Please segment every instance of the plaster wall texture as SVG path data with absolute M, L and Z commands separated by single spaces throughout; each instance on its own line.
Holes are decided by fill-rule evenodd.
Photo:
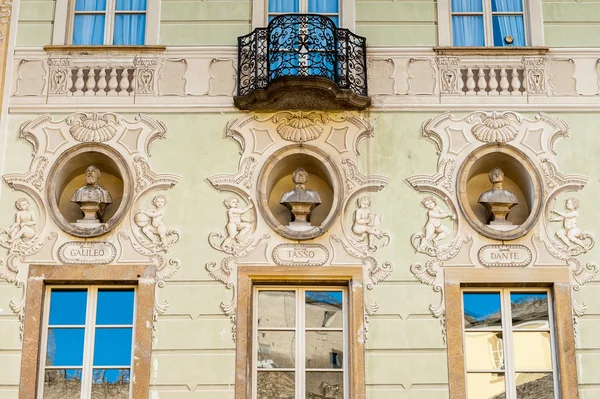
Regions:
M 161 5 L 161 16 L 159 44 L 183 46 L 196 45 L 236 45 L 236 38 L 251 31 L 252 0 L 227 1 L 223 0 L 162 0 Z M 437 22 L 437 5 L 435 0 L 412 1 L 408 0 L 399 1 L 355 0 L 356 26 L 355 33 L 367 37 L 369 46 L 436 46 L 438 41 Z M 577 2 L 569 0 L 543 0 L 543 9 L 545 45 L 552 47 L 574 47 L 597 46 L 597 38 L 600 34 L 600 2 L 596 1 Z M 17 46 L 41 46 L 51 44 L 56 0 L 20 0 L 17 33 Z
M 151 114 L 168 127 L 167 139 L 155 143 L 152 149 L 152 161 L 154 169 L 183 175 L 182 182 L 166 193 L 168 201 L 165 219 L 169 225 L 180 229 L 183 238 L 174 250 L 182 262 L 182 267 L 160 292 L 161 300 L 168 300 L 171 304 L 166 314 L 158 318 L 152 356 L 151 397 L 166 399 L 200 398 L 215 399 L 234 398 L 235 345 L 231 338 L 231 323 L 221 312 L 220 303 L 230 301 L 231 292 L 207 274 L 205 263 L 219 258 L 205 239 L 213 229 L 225 227 L 225 210 L 220 203 L 228 194 L 215 191 L 206 180 L 207 176 L 237 170 L 238 150 L 237 144 L 223 136 L 226 123 L 240 114 Z M 361 143 L 360 169 L 368 174 L 381 174 L 391 178 L 386 190 L 372 196 L 372 208 L 384 217 L 383 225 L 392 235 L 394 244 L 382 249 L 377 256 L 395 263 L 395 269 L 390 278 L 367 293 L 370 302 L 380 302 L 379 312 L 371 318 L 366 349 L 366 386 L 368 399 L 448 399 L 448 378 L 446 349 L 442 339 L 439 321 L 432 318 L 428 306 L 439 301 L 439 295 L 427 286 L 419 284 L 409 270 L 409 264 L 421 260 L 409 245 L 409 235 L 421 229 L 425 221 L 425 211 L 418 205 L 423 196 L 412 189 L 404 180 L 410 175 L 435 172 L 437 158 L 435 145 L 421 136 L 420 125 L 436 113 L 363 113 L 375 125 L 375 137 Z M 600 140 L 593 138 L 600 119 L 593 114 L 552 114 L 568 123 L 572 137 L 557 142 L 559 162 L 563 172 L 587 174 L 591 178 L 586 189 L 574 195 L 581 200 L 580 222 L 581 229 L 594 232 L 600 224 L 596 200 L 600 192 L 600 181 L 595 171 L 600 170 Z M 600 399 L 600 344 L 596 332 L 600 325 L 600 282 L 591 282 L 576 293 L 577 301 L 588 303 L 588 313 L 578 321 L 577 358 L 581 399 Z M 19 299 L 20 291 L 12 285 L 0 282 L 0 399 L 17 398 L 20 361 L 19 321 L 8 306 L 11 299 Z M 10 115 L 4 173 L 20 172 L 29 168 L 31 144 L 17 138 L 19 125 L 35 115 Z M 3 184 L 0 197 L 0 227 L 8 226 L 14 219 L 14 201 L 24 193 L 13 191 Z M 599 252 L 595 248 L 581 260 L 594 260 Z M 66 116 L 55 114 L 54 119 L 62 119 Z M 133 115 L 122 114 L 132 120 Z

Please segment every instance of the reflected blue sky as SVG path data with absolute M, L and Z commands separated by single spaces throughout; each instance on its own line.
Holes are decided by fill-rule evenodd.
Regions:
M 534 301 L 543 300 L 547 299 L 547 294 L 545 293 L 511 293 L 511 302 L 514 303 L 532 302 Z
M 127 289 L 125 290 L 99 290 L 98 293 L 96 320 L 96 325 L 129 325 L 133 324 L 134 305 L 134 289 Z
M 85 325 L 86 317 L 87 293 L 87 289 L 75 289 L 63 290 L 53 289 L 51 293 L 50 304 L 50 310 L 49 325 Z
M 132 341 L 132 328 L 97 328 L 95 335 L 94 357 L 93 366 L 129 366 L 131 361 Z
M 84 340 L 85 328 L 64 328 L 58 329 L 50 328 L 48 334 L 47 355 L 46 364 L 50 366 L 82 366 L 83 362 Z
M 500 294 L 491 292 L 479 292 L 477 293 L 463 293 L 464 309 L 465 315 L 472 317 L 478 321 L 484 320 L 494 313 L 499 313 L 501 308 L 500 301 Z
M 342 291 L 306 291 L 306 303 L 311 303 L 318 302 L 325 303 L 333 305 L 341 306 L 342 302 L 343 294 L 342 296 Z

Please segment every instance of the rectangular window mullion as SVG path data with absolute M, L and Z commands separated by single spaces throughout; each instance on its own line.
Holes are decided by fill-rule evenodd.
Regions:
M 492 17 L 492 13 L 491 0 L 483 0 L 483 6 L 484 24 L 484 28 L 485 46 L 493 46 Z
M 296 325 L 297 329 L 296 338 L 297 355 L 296 370 L 296 381 L 297 385 L 296 392 L 297 398 L 305 398 L 305 372 L 306 374 L 305 365 L 306 361 L 305 360 L 305 305 L 305 289 L 299 289 L 296 290 L 297 310 L 297 316 Z
M 97 300 L 97 287 L 91 286 L 88 289 L 88 296 L 87 313 L 85 329 L 84 348 L 84 354 L 82 376 L 82 394 L 81 399 L 91 398 L 93 367 L 94 341 L 95 335 L 96 308 Z
M 510 289 L 503 289 L 501 292 L 502 316 L 503 331 L 504 337 L 504 351 L 506 376 L 507 392 L 507 398 L 516 399 L 516 390 L 514 358 L 514 346 L 512 336 L 512 317 L 510 295 Z
M 107 0 L 106 6 L 107 10 L 105 28 L 105 45 L 112 45 L 114 41 L 114 29 L 115 9 L 116 7 L 115 0 Z

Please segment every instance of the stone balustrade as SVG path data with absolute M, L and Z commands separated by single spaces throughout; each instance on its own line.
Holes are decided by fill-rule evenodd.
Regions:
M 92 104 L 96 107 L 114 108 L 114 103 L 136 112 L 151 109 L 210 111 L 217 109 L 234 110 L 233 97 L 237 91 L 237 47 L 202 47 L 168 48 L 164 51 L 148 52 L 137 54 L 105 51 L 79 52 L 71 50 L 58 53 L 41 49 L 18 49 L 15 53 L 14 70 L 11 79 L 10 107 L 28 112 L 72 109 L 73 105 Z M 463 55 L 438 54 L 431 48 L 370 48 L 367 53 L 368 85 L 373 109 L 444 109 L 473 108 L 474 103 L 483 108 L 529 107 L 541 110 L 584 107 L 600 109 L 600 48 L 578 49 L 549 49 L 545 55 Z

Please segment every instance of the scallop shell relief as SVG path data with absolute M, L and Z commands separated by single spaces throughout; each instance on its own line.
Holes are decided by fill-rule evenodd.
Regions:
M 509 123 L 509 121 L 502 117 L 498 117 L 494 112 L 490 117 L 483 119 L 481 124 L 474 125 L 471 132 L 479 141 L 490 143 L 504 143 L 512 140 L 518 135 L 518 129 Z
M 92 113 L 91 118 L 86 115 L 80 115 L 78 119 L 73 118 L 66 123 L 73 125 L 69 130 L 69 131 L 73 138 L 81 142 L 103 142 L 111 140 L 117 132 L 116 128 L 112 125 L 120 123 L 114 115 L 108 114 L 100 115 L 96 113 Z
M 279 135 L 285 140 L 297 142 L 304 142 L 316 139 L 322 135 L 323 127 L 318 124 L 318 120 L 325 124 L 324 116 L 313 112 L 309 113 L 297 112 L 299 113 L 284 113 L 288 115 L 282 117 L 278 115 L 273 119 L 276 122 L 283 119 L 284 123 L 279 124 L 276 129 Z

